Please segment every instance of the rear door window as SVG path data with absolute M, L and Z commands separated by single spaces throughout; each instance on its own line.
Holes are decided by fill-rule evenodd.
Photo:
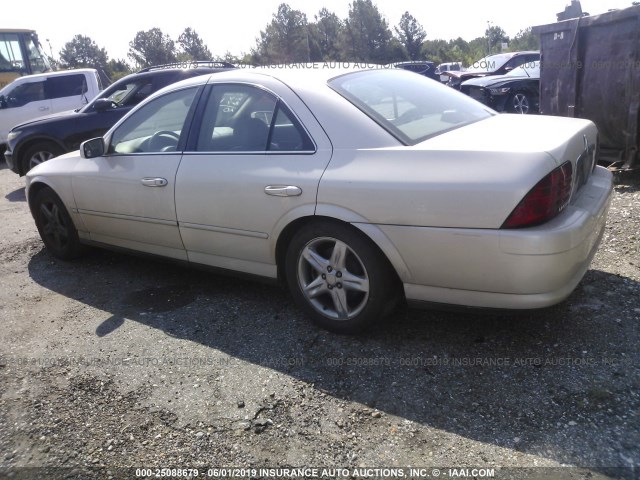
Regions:
M 84 74 L 72 75 L 56 76 L 48 78 L 46 82 L 46 94 L 47 98 L 52 99 L 75 96 L 79 96 L 87 92 L 86 80 Z
M 217 85 L 212 90 L 208 99 L 195 150 L 202 152 L 310 152 L 316 148 L 305 131 L 291 112 L 277 97 L 261 89 L 245 85 Z

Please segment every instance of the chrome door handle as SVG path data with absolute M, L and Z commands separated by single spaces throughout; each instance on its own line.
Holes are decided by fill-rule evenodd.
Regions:
M 40 108 L 39 106 L 39 111 L 44 111 L 49 110 L 49 107 L 41 106 Z
M 165 186 L 169 183 L 166 179 L 162 178 L 152 178 L 149 177 L 141 179 L 141 181 L 142 185 L 150 187 L 161 187 Z
M 266 194 L 274 196 L 286 197 L 293 196 L 300 196 L 302 193 L 302 188 L 295 186 L 287 186 L 278 185 L 274 186 L 266 186 L 264 190 Z

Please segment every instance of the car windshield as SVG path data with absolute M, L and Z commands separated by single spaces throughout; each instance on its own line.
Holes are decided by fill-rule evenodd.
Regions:
M 117 82 L 102 92 L 93 100 L 80 111 L 84 113 L 93 111 L 96 100 L 101 99 L 109 99 L 118 107 L 126 105 L 135 105 L 151 94 L 154 89 L 150 78 L 145 79 L 137 78 L 129 81 Z
M 473 63 L 467 70 L 467 72 L 474 73 L 490 73 L 495 71 L 502 67 L 508 61 L 513 57 L 513 54 L 499 54 L 485 57 Z
M 429 138 L 489 117 L 494 114 L 488 108 L 465 95 L 428 78 L 400 70 L 389 69 L 350 73 L 328 81 L 330 86 L 406 145 L 413 145 Z
M 540 78 L 540 61 L 526 63 L 510 71 L 506 76 L 515 77 L 521 77 Z

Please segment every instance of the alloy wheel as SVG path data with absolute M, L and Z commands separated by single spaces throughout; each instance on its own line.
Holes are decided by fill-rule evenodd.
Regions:
M 335 320 L 348 320 L 357 316 L 366 307 L 369 296 L 369 277 L 363 262 L 354 251 L 345 242 L 329 237 L 314 238 L 304 246 L 298 258 L 297 273 L 298 281 L 303 295 L 310 305 L 321 314 Z
M 514 112 L 521 114 L 527 114 L 530 108 L 528 99 L 526 95 L 522 93 L 517 93 L 514 97 L 513 102 Z

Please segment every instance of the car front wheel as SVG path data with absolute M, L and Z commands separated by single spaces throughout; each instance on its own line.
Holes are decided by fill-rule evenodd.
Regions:
M 525 93 L 519 92 L 512 97 L 511 102 L 511 107 L 513 112 L 520 114 L 526 114 L 530 113 L 531 107 L 531 103 L 529 97 Z
M 40 235 L 48 251 L 54 256 L 63 260 L 70 260 L 79 256 L 82 252 L 82 246 L 79 240 L 78 234 L 73 222 L 60 198 L 50 188 L 45 188 L 38 192 L 35 197 L 33 203 L 33 210 L 35 222 Z
M 46 141 L 37 143 L 27 149 L 23 158 L 23 169 L 25 174 L 34 167 L 63 153 L 62 149 L 54 143 Z
M 315 222 L 304 227 L 293 237 L 286 256 L 286 272 L 288 285 L 296 302 L 318 326 L 339 333 L 352 333 L 360 331 L 376 322 L 395 305 L 397 280 L 394 271 L 387 260 L 363 234 L 346 225 L 332 222 Z

